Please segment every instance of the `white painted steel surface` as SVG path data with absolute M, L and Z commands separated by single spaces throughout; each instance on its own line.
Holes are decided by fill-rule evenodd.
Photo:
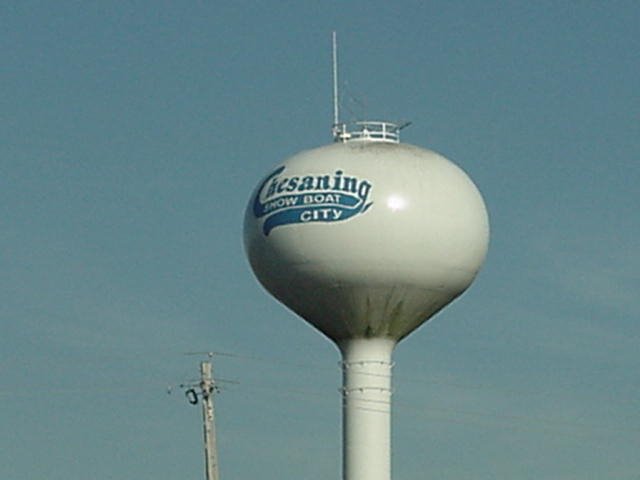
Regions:
M 463 292 L 473 281 L 485 258 L 489 239 L 488 216 L 480 193 L 465 173 L 450 161 L 435 152 L 406 144 L 378 141 L 372 138 L 335 144 L 299 153 L 272 170 L 256 189 L 245 214 L 244 243 L 251 267 L 261 284 L 275 297 L 334 341 L 343 355 L 343 467 L 345 480 L 388 480 L 390 476 L 391 353 L 396 343 L 426 321 Z
M 391 355 L 396 341 L 389 339 L 364 339 L 360 338 L 339 342 L 343 358 L 343 479 L 386 480 L 390 479 L 391 465 L 391 375 L 392 364 Z
M 304 204 L 297 213 L 295 207 L 286 207 L 272 215 L 301 215 L 298 221 L 274 227 L 266 236 L 263 227 L 270 217 L 268 213 L 256 219 L 253 199 L 247 210 L 244 231 L 245 248 L 251 265 L 261 284 L 279 300 L 334 340 L 355 337 L 385 337 L 400 339 L 416 328 L 465 290 L 475 277 L 486 255 L 489 233 L 487 213 L 478 190 L 462 170 L 437 153 L 405 144 L 360 141 L 334 144 L 298 154 L 283 163 L 284 170 L 270 179 L 256 195 L 260 204 L 290 200 L 296 195 L 330 195 L 335 189 L 288 190 L 292 183 L 282 184 L 287 179 L 330 176 L 332 182 L 336 172 L 359 183 L 361 196 L 369 206 L 361 213 L 343 212 L 326 203 L 327 221 L 306 221 Z M 267 197 L 274 180 L 283 191 Z

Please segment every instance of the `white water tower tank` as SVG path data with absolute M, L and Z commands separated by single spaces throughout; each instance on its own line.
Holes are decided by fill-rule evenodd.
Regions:
M 391 354 L 397 342 L 422 324 L 466 290 L 477 274 L 486 256 L 489 234 L 487 211 L 478 189 L 461 169 L 438 153 L 398 142 L 398 125 L 385 122 L 360 122 L 350 130 L 343 126 L 338 131 L 336 143 L 299 153 L 272 168 L 254 191 L 246 211 L 244 227 L 244 243 L 249 262 L 260 283 L 276 298 L 336 343 L 343 356 L 343 467 L 345 480 L 390 480 L 390 440 Z

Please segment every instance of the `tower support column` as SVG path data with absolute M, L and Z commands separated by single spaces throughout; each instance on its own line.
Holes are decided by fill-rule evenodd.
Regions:
M 392 364 L 391 357 L 396 341 L 386 338 L 358 338 L 341 341 L 339 345 L 342 355 L 343 379 L 342 399 L 343 403 L 343 480 L 390 480 L 391 474 L 391 398 L 392 394 L 391 383 Z

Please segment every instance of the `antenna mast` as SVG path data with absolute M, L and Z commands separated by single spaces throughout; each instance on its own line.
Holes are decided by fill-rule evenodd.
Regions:
M 333 122 L 334 128 L 338 126 L 339 120 L 338 88 L 337 53 L 337 44 L 336 31 L 332 31 L 332 49 L 333 71 Z
M 333 85 L 333 119 L 332 134 L 335 142 L 344 141 L 345 130 L 345 126 L 340 124 L 339 117 L 339 106 L 338 83 L 338 70 L 337 47 L 337 38 L 336 31 L 332 31 L 332 63 Z

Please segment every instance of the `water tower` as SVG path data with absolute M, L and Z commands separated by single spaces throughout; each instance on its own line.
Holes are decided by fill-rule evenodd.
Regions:
M 400 126 L 392 123 L 367 121 L 346 125 L 338 122 L 337 104 L 334 100 L 334 143 L 296 154 L 273 168 L 258 185 L 251 197 L 245 214 L 244 241 L 249 262 L 260 283 L 277 299 L 334 341 L 342 355 L 343 379 L 343 480 L 390 480 L 390 426 L 392 353 L 397 343 L 465 291 L 477 274 L 485 258 L 489 237 L 488 216 L 481 195 L 469 177 L 457 166 L 437 152 L 399 142 Z M 335 42 L 334 36 L 334 99 L 336 95 Z

